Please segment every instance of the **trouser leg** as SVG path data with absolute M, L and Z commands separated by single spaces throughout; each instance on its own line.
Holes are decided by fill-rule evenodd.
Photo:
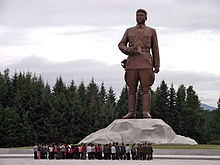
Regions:
M 128 114 L 124 116 L 123 115 L 123 119 L 137 118 L 136 117 L 135 111 L 136 103 L 136 94 L 128 94 Z
M 125 78 L 126 84 L 127 84 L 129 88 L 128 99 L 128 114 L 124 116 L 123 115 L 123 119 L 137 118 L 136 117 L 135 111 L 136 107 L 136 95 L 138 80 L 138 71 L 136 70 L 127 70 L 125 74 Z
M 150 88 L 153 83 L 155 78 L 154 75 L 153 70 L 151 69 L 145 69 L 143 70 L 139 70 L 139 75 L 141 84 L 142 96 L 142 108 L 143 118 L 151 118 L 150 114 L 151 94 Z
M 146 90 L 148 91 L 144 91 L 146 92 L 142 94 L 142 108 L 143 118 L 151 118 L 150 113 L 151 96 L 150 89 Z

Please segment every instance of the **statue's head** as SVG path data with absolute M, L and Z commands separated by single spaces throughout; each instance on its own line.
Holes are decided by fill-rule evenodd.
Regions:
M 143 24 L 147 19 L 147 12 L 143 9 L 138 9 L 136 12 L 136 20 L 138 24 Z

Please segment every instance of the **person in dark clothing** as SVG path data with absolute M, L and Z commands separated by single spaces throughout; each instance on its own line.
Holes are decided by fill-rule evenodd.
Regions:
M 82 151 L 82 159 L 84 159 L 85 161 L 86 157 L 86 144 L 83 144 Z
M 144 144 L 141 144 L 140 147 L 140 160 L 144 160 Z
M 62 158 L 61 147 L 59 143 L 57 147 L 56 146 L 57 150 L 56 159 L 61 159 Z
M 38 147 L 36 143 L 33 150 L 34 150 L 34 159 L 38 159 L 37 155 L 38 149 Z
M 118 141 L 115 146 L 116 150 L 116 160 L 119 160 L 120 148 L 118 144 Z
M 147 143 L 144 143 L 143 146 L 143 160 L 146 160 L 147 152 L 148 148 L 147 150 Z
M 80 159 L 80 157 L 79 146 L 77 144 L 74 149 L 75 149 L 74 156 L 75 154 L 75 159 Z
M 47 158 L 48 147 L 46 143 L 44 146 L 44 159 L 48 159 Z
M 110 142 L 108 146 L 108 151 L 107 156 L 110 161 L 111 159 L 111 146 L 112 146 Z
M 97 159 L 101 160 L 102 158 L 102 151 L 101 144 L 98 144 L 97 148 L 96 146 Z
M 105 144 L 104 147 L 104 159 L 107 160 L 108 147 L 107 145 L 109 144 Z
M 44 159 L 45 158 L 44 153 L 44 147 L 42 143 L 41 145 L 40 158 L 40 159 Z
M 125 152 L 126 154 L 126 150 L 124 144 L 123 142 L 120 148 L 120 159 L 123 160 L 124 159 L 125 160 L 126 159 Z
M 140 143 L 138 143 L 137 150 L 137 160 L 142 160 L 140 159 L 141 147 Z
M 153 151 L 152 144 L 150 142 L 148 146 L 149 150 L 149 160 L 153 160 Z
M 131 149 L 132 159 L 133 160 L 137 160 L 137 149 L 135 144 L 133 144 Z

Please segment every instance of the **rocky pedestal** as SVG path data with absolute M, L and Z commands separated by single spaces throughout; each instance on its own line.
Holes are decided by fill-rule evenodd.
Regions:
M 171 127 L 162 120 L 160 119 L 118 119 L 114 121 L 113 121 L 109 126 L 105 128 L 95 132 L 89 135 L 79 142 L 80 143 L 84 143 L 105 144 L 115 142 L 128 144 L 139 143 L 143 143 L 147 142 L 155 144 L 188 144 L 193 145 L 197 144 L 197 142 L 191 138 L 178 135 L 177 136 Z

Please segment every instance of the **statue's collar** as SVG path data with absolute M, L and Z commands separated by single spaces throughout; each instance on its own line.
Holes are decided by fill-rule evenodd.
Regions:
M 147 26 L 144 24 L 137 24 L 136 27 L 139 28 L 145 28 Z

